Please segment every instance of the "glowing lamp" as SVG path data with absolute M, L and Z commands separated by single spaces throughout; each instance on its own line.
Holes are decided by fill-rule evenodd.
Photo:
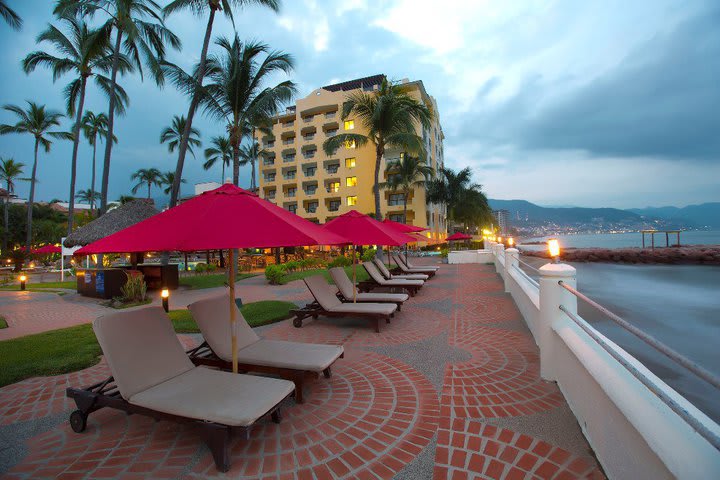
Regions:
M 19 277 L 20 285 L 20 290 L 22 291 L 26 290 L 26 283 L 27 279 L 26 275 L 22 275 Z
M 503 237 L 499 236 L 498 237 L 498 242 L 501 243 L 503 242 Z
M 514 239 L 511 237 L 509 237 L 507 241 L 508 241 L 508 244 L 511 248 L 514 244 Z
M 560 252 L 560 248 L 559 241 L 556 239 L 552 238 L 547 240 L 548 251 L 550 255 L 556 263 L 559 261 Z
M 164 308 L 165 312 L 169 312 L 169 289 L 165 288 L 164 287 L 161 291 L 161 295 L 163 310 Z

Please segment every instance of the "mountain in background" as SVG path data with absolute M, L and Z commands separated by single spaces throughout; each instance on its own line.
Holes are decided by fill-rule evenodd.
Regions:
M 720 227 L 720 202 L 713 202 L 696 205 L 692 205 L 681 208 L 669 206 L 663 207 L 656 207 L 636 208 L 627 210 L 640 215 L 653 218 L 660 218 L 671 222 L 682 221 L 690 223 L 699 228 L 710 227 Z

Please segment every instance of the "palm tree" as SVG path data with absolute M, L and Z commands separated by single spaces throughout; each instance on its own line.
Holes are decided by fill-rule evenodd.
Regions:
M 19 178 L 23 173 L 24 164 L 19 162 L 15 162 L 14 159 L 4 159 L 0 158 L 0 182 L 5 182 L 6 190 L 8 195 L 5 199 L 4 206 L 4 225 L 2 245 L 2 251 L 4 255 L 7 251 L 7 247 L 9 232 L 9 210 L 10 196 L 14 193 L 16 180 L 28 180 Z
M 169 171 L 161 174 L 161 185 L 167 187 L 163 189 L 164 194 L 168 194 L 171 192 L 174 181 L 175 171 Z M 186 179 L 182 179 L 180 183 L 186 183 Z
M 239 151 L 239 166 L 251 165 L 251 180 L 250 187 L 253 191 L 256 187 L 255 176 L 256 178 L 256 162 L 260 155 L 264 154 L 267 150 L 260 150 L 258 143 L 252 134 L 251 139 L 250 138 L 251 143 L 242 145 Z
M 211 147 L 205 149 L 204 154 L 206 161 L 203 165 L 204 170 L 209 170 L 218 160 L 221 164 L 222 169 L 221 180 L 221 184 L 225 179 L 225 168 L 230 165 L 232 158 L 232 149 L 230 145 L 230 139 L 226 136 L 216 136 L 211 139 Z
M 114 43 L 111 49 L 112 56 L 108 92 L 117 91 L 117 75 L 121 70 L 121 57 L 125 54 L 143 77 L 142 63 L 146 65 L 157 85 L 162 86 L 164 82 L 164 76 L 161 65 L 165 55 L 165 45 L 170 44 L 174 49 L 179 49 L 181 45 L 179 38 L 165 27 L 160 12 L 161 6 L 153 0 L 58 0 L 54 11 L 55 15 L 86 15 L 91 16 L 98 12 L 108 18 L 100 28 L 108 31 L 110 35 L 114 35 Z M 101 187 L 100 214 L 104 213 L 107 208 L 107 201 L 110 165 L 113 142 L 105 142 L 105 149 Z M 114 127 L 115 113 L 122 114 L 123 109 L 115 95 L 109 95 L 107 136 L 114 139 Z
M 41 145 L 45 152 L 49 153 L 52 143 L 48 137 L 67 139 L 72 139 L 72 135 L 67 132 L 50 132 L 51 127 L 60 126 L 60 119 L 64 117 L 62 113 L 52 110 L 46 110 L 45 105 L 39 105 L 34 102 L 27 101 L 28 105 L 27 111 L 16 105 L 4 105 L 4 109 L 13 113 L 18 117 L 16 125 L 0 124 L 0 134 L 19 133 L 28 133 L 34 137 L 34 158 L 30 182 L 31 181 L 27 212 L 27 225 L 26 252 L 30 253 L 32 238 L 32 221 L 35 187 L 37 176 L 38 150 Z
M 403 223 L 407 223 L 407 204 L 410 193 L 414 191 L 415 188 L 424 187 L 428 178 L 434 176 L 434 170 L 426 162 L 418 157 L 414 157 L 404 154 L 400 160 L 390 162 L 386 169 L 387 181 L 379 184 L 379 189 L 388 189 L 392 191 L 398 192 L 403 195 Z
M 96 193 L 91 200 L 91 214 L 94 213 L 95 203 L 100 196 L 95 190 L 96 170 L 96 153 L 98 136 L 102 140 L 107 141 L 108 130 L 107 129 L 107 117 L 104 113 L 96 114 L 91 111 L 86 111 L 82 120 L 82 126 L 84 134 L 89 144 L 93 147 L 93 151 L 91 175 L 91 185 L 89 190 Z M 113 136 L 113 142 L 117 143 L 117 137 Z
M 209 13 L 203 44 L 192 87 L 188 90 L 192 95 L 188 111 L 186 128 L 181 139 L 178 151 L 178 158 L 175 175 L 175 183 L 171 192 L 170 208 L 177 203 L 185 158 L 189 143 L 194 115 L 203 95 L 199 86 L 202 86 L 206 72 L 207 55 L 215 16 L 218 11 L 222 11 L 234 24 L 233 7 L 242 7 L 252 4 L 264 6 L 275 12 L 279 11 L 280 0 L 173 0 L 163 9 L 163 13 L 167 16 L 180 11 L 189 10 L 198 15 Z
M 374 146 L 376 154 L 373 191 L 375 198 L 375 217 L 381 220 L 379 182 L 380 167 L 386 148 L 391 147 L 400 149 L 424 156 L 425 152 L 422 139 L 415 133 L 415 125 L 419 124 L 424 128 L 429 128 L 433 115 L 427 106 L 412 97 L 402 89 L 401 85 L 392 84 L 384 78 L 378 91 L 370 93 L 362 91 L 349 94 L 344 104 L 341 117 L 343 121 L 353 116 L 367 132 L 366 134 L 348 133 L 339 134 L 326 140 L 323 145 L 325 153 L 330 155 L 340 147 L 352 145 L 360 147 L 370 143 Z
M 23 22 L 21 18 L 11 9 L 7 5 L 5 0 L 0 0 L 0 17 L 2 17 L 10 27 L 17 31 L 21 29 Z
M 447 206 L 449 225 L 453 225 L 457 221 L 467 221 L 474 217 L 478 222 L 485 221 L 491 214 L 485 195 L 481 192 L 482 186 L 472 182 L 472 172 L 469 166 L 457 172 L 446 168 L 441 169 L 441 175 L 429 183 L 427 191 L 427 200 L 432 203 L 443 204 Z
M 90 30 L 86 23 L 76 17 L 65 17 L 61 19 L 67 28 L 67 34 L 52 24 L 37 36 L 36 43 L 49 42 L 55 50 L 62 52 L 62 56 L 58 57 L 44 51 L 35 51 L 26 56 L 22 63 L 25 73 L 29 73 L 39 66 L 44 66 L 52 70 L 54 80 L 71 71 L 75 78 L 67 85 L 64 91 L 67 103 L 68 116 L 76 115 L 73 131 L 73 149 L 71 163 L 70 188 L 68 212 L 68 234 L 73 230 L 74 200 L 80 132 L 88 78 L 93 77 L 102 91 L 108 91 L 110 79 L 98 72 L 106 72 L 110 69 L 112 62 L 108 44 L 108 31 L 103 29 Z M 117 86 L 114 94 L 121 103 L 126 103 L 127 95 L 121 87 Z M 128 60 L 123 55 L 119 63 L 121 73 L 132 68 Z
M 90 205 L 90 216 L 92 217 L 94 214 L 94 210 L 93 206 L 96 200 L 99 196 L 99 192 L 91 189 L 87 189 L 85 190 L 81 190 L 77 192 L 75 196 L 77 197 L 78 201 L 86 203 Z
M 183 116 L 174 115 L 171 126 L 166 127 L 161 133 L 160 138 L 160 143 L 168 143 L 168 152 L 173 153 L 181 141 L 182 135 L 185 130 L 187 122 L 186 118 Z M 193 147 L 198 147 L 201 145 L 200 136 L 200 131 L 193 127 L 190 135 L 188 149 L 193 156 L 194 157 Z
M 131 175 L 131 180 L 135 180 L 139 182 L 132 188 L 132 193 L 136 193 L 142 186 L 147 185 L 148 194 L 146 198 L 151 199 L 151 189 L 152 185 L 161 186 L 162 174 L 158 169 L 154 168 L 149 169 L 140 169 Z
M 227 38 L 219 38 L 215 43 L 222 48 L 220 55 L 210 55 L 207 60 L 207 76 L 210 82 L 203 88 L 208 94 L 200 99 L 207 112 L 218 119 L 226 122 L 233 154 L 233 183 L 237 186 L 239 182 L 240 148 L 243 138 L 250 133 L 250 127 L 267 123 L 267 119 L 276 113 L 284 103 L 291 100 L 297 90 L 294 82 L 286 80 L 273 87 L 263 86 L 268 77 L 279 72 L 290 73 L 293 68 L 293 60 L 290 55 L 279 51 L 272 51 L 267 45 L 255 42 L 241 43 L 236 35 L 231 43 Z

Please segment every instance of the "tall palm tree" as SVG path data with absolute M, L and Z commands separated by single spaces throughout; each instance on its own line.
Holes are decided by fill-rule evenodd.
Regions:
M 7 5 L 5 0 L 0 0 L 0 17 L 2 17 L 10 27 L 17 31 L 21 29 L 23 22 L 21 18 L 11 9 Z
M 23 173 L 24 164 L 19 162 L 14 161 L 14 159 L 4 159 L 0 158 L 0 182 L 4 182 L 8 196 L 5 198 L 4 207 L 4 224 L 2 246 L 1 252 L 2 251 L 4 255 L 7 251 L 7 247 L 9 232 L 9 210 L 10 196 L 14 194 L 15 186 L 15 182 L 18 180 L 28 180 L 19 178 Z
M 162 174 L 158 169 L 154 168 L 148 169 L 140 169 L 131 175 L 131 180 L 134 180 L 138 182 L 132 189 L 132 193 L 137 193 L 138 189 L 147 184 L 147 198 L 151 199 L 151 189 L 152 185 L 161 186 Z
M 291 73 L 294 62 L 292 56 L 283 52 L 270 50 L 267 45 L 256 42 L 242 43 L 236 35 L 231 43 L 227 38 L 219 38 L 216 43 L 221 49 L 220 55 L 210 55 L 207 60 L 207 75 L 209 83 L 203 87 L 207 94 L 200 99 L 206 110 L 213 117 L 226 122 L 233 154 L 233 183 L 237 186 L 239 182 L 240 149 L 243 138 L 249 134 L 250 126 L 267 123 L 267 119 L 278 112 L 281 106 L 292 99 L 296 91 L 296 86 L 293 81 L 286 80 L 272 87 L 264 86 L 269 77 L 279 72 Z
M 186 127 L 187 121 L 184 116 L 175 115 L 170 126 L 166 127 L 161 133 L 160 138 L 160 143 L 168 143 L 168 152 L 173 153 L 179 144 Z M 188 142 L 189 142 L 188 149 L 193 156 L 194 157 L 193 147 L 198 147 L 201 145 L 200 136 L 200 131 L 193 127 Z
M 99 193 L 91 189 L 87 189 L 85 190 L 81 190 L 75 193 L 78 201 L 86 203 L 91 206 L 90 210 L 91 218 L 94 214 L 94 210 L 93 207 L 95 200 L 99 197 Z
M 175 171 L 169 171 L 161 174 L 161 186 L 166 186 L 163 190 L 164 194 L 168 194 L 171 192 L 174 181 Z M 180 183 L 186 183 L 186 179 L 182 179 Z
M 160 5 L 155 0 L 58 0 L 54 11 L 55 15 L 86 15 L 91 16 L 98 12 L 108 18 L 100 28 L 110 31 L 112 43 L 111 51 L 112 55 L 108 92 L 114 92 L 117 87 L 117 74 L 121 72 L 121 59 L 124 53 L 143 77 L 143 63 L 146 65 L 157 85 L 162 86 L 164 82 L 164 75 L 161 67 L 166 51 L 166 43 L 178 50 L 181 45 L 180 39 L 165 26 L 162 18 Z M 107 201 L 110 166 L 113 142 L 105 142 L 105 149 L 101 187 L 100 214 L 104 213 L 107 208 Z M 122 114 L 123 110 L 115 95 L 110 95 L 108 109 L 108 137 L 113 139 L 114 129 L 115 113 Z
M 47 42 L 56 50 L 61 52 L 61 56 L 55 56 L 44 51 L 35 51 L 26 56 L 22 63 L 25 73 L 29 73 L 39 66 L 45 66 L 53 71 L 53 81 L 71 71 L 74 77 L 64 90 L 67 103 L 66 108 L 69 116 L 76 115 L 73 131 L 74 138 L 71 164 L 70 187 L 68 213 L 68 234 L 72 233 L 74 212 L 74 200 L 80 132 L 88 78 L 93 77 L 102 91 L 109 91 L 110 79 L 99 72 L 108 72 L 113 61 L 110 54 L 108 30 L 104 29 L 90 30 L 85 22 L 74 16 L 60 18 L 65 25 L 67 34 L 52 24 L 36 38 L 38 44 Z M 120 103 L 126 103 L 127 95 L 121 87 L 117 86 L 114 95 Z M 121 72 L 129 71 L 132 67 L 128 59 L 122 56 L 119 63 Z
M 416 188 L 424 187 L 428 179 L 434 175 L 434 170 L 427 164 L 425 160 L 405 154 L 400 160 L 390 162 L 386 167 L 387 181 L 379 184 L 379 189 L 386 189 L 403 194 L 403 223 L 407 223 L 407 204 L 410 193 Z
M 221 177 L 221 184 L 225 179 L 225 168 L 230 165 L 232 158 L 232 150 L 228 136 L 216 136 L 211 139 L 211 144 L 212 146 L 205 149 L 204 154 L 206 161 L 203 165 L 204 170 L 209 170 L 216 162 L 220 162 L 222 170 Z
M 98 138 L 107 142 L 108 134 L 107 126 L 108 122 L 107 116 L 103 113 L 97 114 L 91 111 L 86 111 L 82 120 L 82 126 L 85 137 L 93 148 L 93 152 L 91 174 L 91 185 L 89 190 L 97 193 L 95 189 L 96 171 L 96 155 Z M 100 194 L 95 194 L 91 200 L 91 214 L 94 213 L 96 202 L 100 197 Z M 113 136 L 113 142 L 117 143 L 117 137 Z
M 201 90 L 206 72 L 206 62 L 215 16 L 218 11 L 223 12 L 234 24 L 233 7 L 242 7 L 253 4 L 266 7 L 275 12 L 279 11 L 280 0 L 172 0 L 162 11 L 167 16 L 180 11 L 189 10 L 198 16 L 208 13 L 208 19 L 199 61 L 194 78 L 195 82 L 188 91 L 192 95 L 188 111 L 186 128 L 181 139 L 178 151 L 178 158 L 175 175 L 175 183 L 171 191 L 170 208 L 177 203 L 185 158 L 189 144 L 193 119 L 197 108 L 203 95 Z
M 415 125 L 419 124 L 424 128 L 429 128 L 433 115 L 429 108 L 405 92 L 400 85 L 394 84 L 384 79 L 377 92 L 353 92 L 348 95 L 344 104 L 341 117 L 343 121 L 353 115 L 367 134 L 347 133 L 339 134 L 326 140 L 323 145 L 324 150 L 329 156 L 340 147 L 352 145 L 361 147 L 369 143 L 374 146 L 376 154 L 373 189 L 375 200 L 375 217 L 381 219 L 379 180 L 382 159 L 388 147 L 398 148 L 425 157 L 425 151 L 422 139 L 415 133 Z
M 486 197 L 482 192 L 482 186 L 472 182 L 472 172 L 469 166 L 457 172 L 444 168 L 440 171 L 440 175 L 429 183 L 427 191 L 427 200 L 432 203 L 445 204 L 447 208 L 449 225 L 453 225 L 457 221 L 465 221 L 472 217 L 476 217 L 479 221 L 486 220 L 491 213 Z
M 16 105 L 4 105 L 4 109 L 15 114 L 18 120 L 14 125 L 0 124 L 0 134 L 21 133 L 26 133 L 34 136 L 34 158 L 30 182 L 30 190 L 28 202 L 27 215 L 26 252 L 30 253 L 32 238 L 32 224 L 35 187 L 37 176 L 38 152 L 41 145 L 46 153 L 49 153 L 52 143 L 48 137 L 66 139 L 72 139 L 72 134 L 66 132 L 48 131 L 52 128 L 60 125 L 60 119 L 64 117 L 62 113 L 52 110 L 46 110 L 45 105 L 39 105 L 35 102 L 27 101 L 28 105 L 27 111 Z
M 256 188 L 256 162 L 260 155 L 264 154 L 267 150 L 260 149 L 258 143 L 253 134 L 250 139 L 250 144 L 245 143 L 240 147 L 239 154 L 239 166 L 251 165 L 251 178 L 250 187 L 252 191 Z

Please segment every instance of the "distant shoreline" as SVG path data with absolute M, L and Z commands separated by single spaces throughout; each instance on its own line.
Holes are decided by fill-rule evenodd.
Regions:
M 645 248 L 636 247 L 614 248 L 564 248 L 561 253 L 561 260 L 572 262 L 594 262 L 640 264 L 687 264 L 720 265 L 720 246 L 716 245 L 691 245 L 693 246 Z M 523 256 L 530 256 L 542 258 L 550 258 L 546 250 L 526 250 L 522 250 Z

